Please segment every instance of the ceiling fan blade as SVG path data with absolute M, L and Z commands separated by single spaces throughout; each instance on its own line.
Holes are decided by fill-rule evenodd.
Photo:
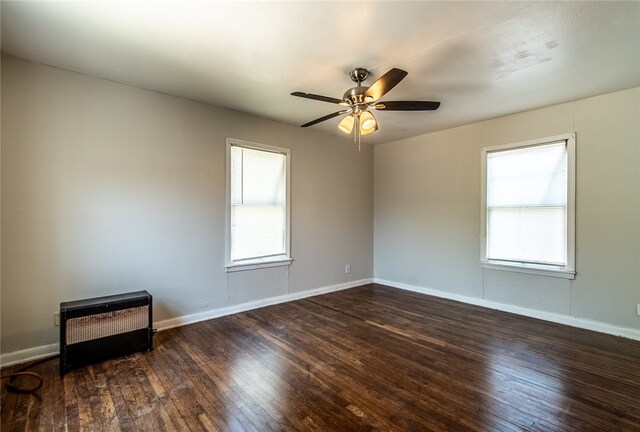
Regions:
M 440 102 L 432 101 L 386 101 L 382 102 L 379 102 L 374 105 L 375 109 L 380 110 L 407 111 L 416 111 L 433 110 L 437 110 L 440 105 Z
M 399 83 L 408 73 L 402 69 L 393 68 L 382 76 L 375 82 L 371 86 L 364 94 L 365 99 L 369 97 L 375 100 L 379 99 Z
M 338 104 L 343 101 L 340 99 L 325 96 L 307 93 L 299 92 L 292 92 L 291 95 L 304 98 L 322 101 L 332 103 Z
M 333 118 L 342 114 L 344 114 L 350 110 L 340 110 L 342 111 L 335 112 L 322 117 L 301 125 L 301 127 L 308 127 L 324 121 Z

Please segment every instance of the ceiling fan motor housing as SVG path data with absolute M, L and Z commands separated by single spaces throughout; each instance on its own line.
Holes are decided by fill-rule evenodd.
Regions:
M 364 105 L 369 102 L 365 100 L 365 95 L 364 97 L 365 92 L 370 88 L 366 86 L 358 86 L 349 89 L 345 92 L 343 96 L 343 100 L 348 102 L 350 106 L 355 107 L 359 105 Z

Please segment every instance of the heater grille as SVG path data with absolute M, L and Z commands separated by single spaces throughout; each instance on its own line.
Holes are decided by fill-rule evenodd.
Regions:
M 60 303 L 60 375 L 74 368 L 138 351 L 151 351 L 153 331 L 152 324 L 152 297 L 146 290 L 110 296 Z
M 68 319 L 66 325 L 66 340 L 67 344 L 73 344 L 141 329 L 146 329 L 149 325 L 148 319 L 149 313 L 149 306 L 143 306 L 127 309 Z

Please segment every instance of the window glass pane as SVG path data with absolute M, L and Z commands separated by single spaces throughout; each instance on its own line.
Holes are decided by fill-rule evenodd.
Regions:
M 242 159 L 244 149 L 236 146 L 231 146 L 231 170 L 230 174 L 231 178 L 231 204 L 242 204 L 242 188 L 243 184 L 242 179 L 243 166 Z
M 491 152 L 487 154 L 487 259 L 558 265 L 562 266 L 567 264 L 567 199 L 568 161 L 565 141 L 555 143 L 512 150 Z
M 269 206 L 235 205 L 232 209 L 231 234 L 232 240 L 231 259 L 235 260 L 285 254 L 285 233 L 286 215 L 284 206 Z
M 566 215 L 566 207 L 501 207 L 499 208 L 490 208 L 488 214 L 489 227 L 488 232 L 488 258 L 498 260 L 564 265 L 566 261 Z
M 554 144 L 506 151 L 487 153 L 487 203 L 488 207 L 503 206 L 514 206 L 565 205 L 567 201 L 567 158 L 566 147 L 564 142 Z
M 281 154 L 244 148 L 243 151 L 243 184 L 242 189 L 243 195 L 242 204 L 260 205 L 271 204 L 284 205 L 285 197 L 285 156 Z
M 286 155 L 236 146 L 231 146 L 231 248 L 230 257 L 232 261 L 286 254 Z

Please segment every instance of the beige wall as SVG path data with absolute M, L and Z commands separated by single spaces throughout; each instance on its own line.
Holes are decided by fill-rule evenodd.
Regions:
M 247 115 L 12 58 L 2 58 L 2 224 L 1 331 L 2 354 L 58 342 L 52 316 L 61 301 L 145 289 L 154 294 L 156 320 L 164 320 L 258 300 L 372 277 L 374 261 L 376 278 L 637 329 L 640 324 L 635 308 L 640 296 L 640 88 L 528 112 L 377 146 L 375 150 L 375 207 L 373 151 L 366 146 L 359 154 L 348 141 Z M 577 277 L 574 281 L 481 269 L 479 265 L 480 231 L 480 148 L 569 132 L 577 131 Z M 225 140 L 228 136 L 292 149 L 292 254 L 295 262 L 289 267 L 226 274 L 224 268 Z M 344 275 L 344 264 L 351 264 L 351 274 Z
M 375 278 L 537 310 L 593 320 L 625 328 L 640 329 L 640 317 L 636 313 L 636 304 L 640 302 L 640 88 L 628 90 L 505 117 L 376 146 L 375 151 L 374 222 L 374 258 Z M 484 269 L 480 269 L 480 151 L 482 147 L 522 141 L 571 132 L 577 132 L 577 220 L 576 235 L 577 277 L 573 281 L 540 276 Z
M 292 126 L 17 59 L 2 58 L 2 353 L 56 343 L 58 328 L 53 326 L 53 313 L 63 301 L 143 289 L 153 293 L 157 321 L 248 302 L 372 277 L 373 223 L 373 151 L 366 147 L 359 153 L 350 142 Z M 225 140 L 226 136 L 292 149 L 292 266 L 228 274 L 224 272 L 225 206 Z M 351 274 L 344 274 L 345 264 L 351 264 Z

